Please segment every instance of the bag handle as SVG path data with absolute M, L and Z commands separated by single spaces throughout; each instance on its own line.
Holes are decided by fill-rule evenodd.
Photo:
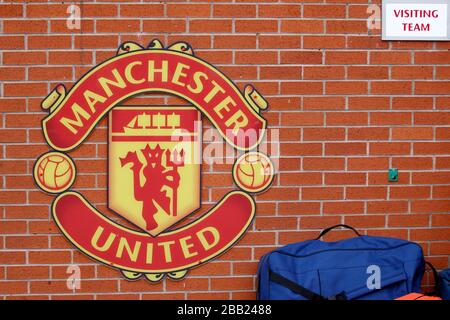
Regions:
M 427 295 L 436 296 L 440 296 L 440 283 L 438 273 L 434 266 L 429 262 L 427 261 L 425 261 L 425 265 L 429 267 L 433 274 L 434 282 L 435 283 L 433 292 L 427 293 Z
M 317 240 L 318 240 L 327 233 L 332 230 L 339 227 L 343 227 L 351 230 L 355 232 L 354 233 L 358 236 L 361 236 L 361 234 L 354 228 L 348 225 L 344 224 L 338 224 L 327 228 L 323 230 L 322 231 L 316 239 Z

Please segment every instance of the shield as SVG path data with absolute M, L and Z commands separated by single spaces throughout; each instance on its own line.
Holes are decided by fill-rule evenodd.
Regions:
M 193 107 L 176 107 L 172 106 L 156 107 L 121 107 L 113 108 L 109 115 L 108 184 L 109 184 L 108 199 L 109 208 L 151 235 L 156 236 L 182 219 L 200 207 L 200 181 L 201 121 L 200 112 Z

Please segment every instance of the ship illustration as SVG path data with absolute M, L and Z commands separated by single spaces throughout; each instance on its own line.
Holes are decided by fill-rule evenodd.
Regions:
M 151 134 L 157 131 L 161 134 L 166 130 L 171 133 L 175 129 L 181 128 L 180 123 L 180 115 L 174 113 L 170 114 L 163 114 L 159 113 L 155 114 L 148 114 L 144 113 L 135 116 L 124 128 L 124 133 L 128 135 L 146 135 Z

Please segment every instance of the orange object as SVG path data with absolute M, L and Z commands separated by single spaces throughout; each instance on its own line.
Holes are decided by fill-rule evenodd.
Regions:
M 439 297 L 433 296 L 428 296 L 424 294 L 418 293 L 412 293 L 405 295 L 394 300 L 443 300 Z

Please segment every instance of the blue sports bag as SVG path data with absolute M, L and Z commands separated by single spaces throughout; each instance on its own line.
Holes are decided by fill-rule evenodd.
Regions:
M 258 300 L 319 300 L 324 299 L 341 300 L 354 299 L 369 300 L 374 299 L 391 300 L 413 292 L 420 292 L 425 263 L 421 247 L 418 244 L 401 239 L 360 235 L 354 228 L 346 225 L 337 225 L 323 230 L 316 239 L 287 245 L 268 253 L 261 258 L 258 270 Z M 320 240 L 323 235 L 337 227 L 345 227 L 354 231 L 359 236 L 335 242 L 324 242 Z
M 442 299 L 446 300 L 450 300 L 450 269 L 446 269 L 442 271 L 441 271 L 439 275 L 440 284 L 440 288 Z

